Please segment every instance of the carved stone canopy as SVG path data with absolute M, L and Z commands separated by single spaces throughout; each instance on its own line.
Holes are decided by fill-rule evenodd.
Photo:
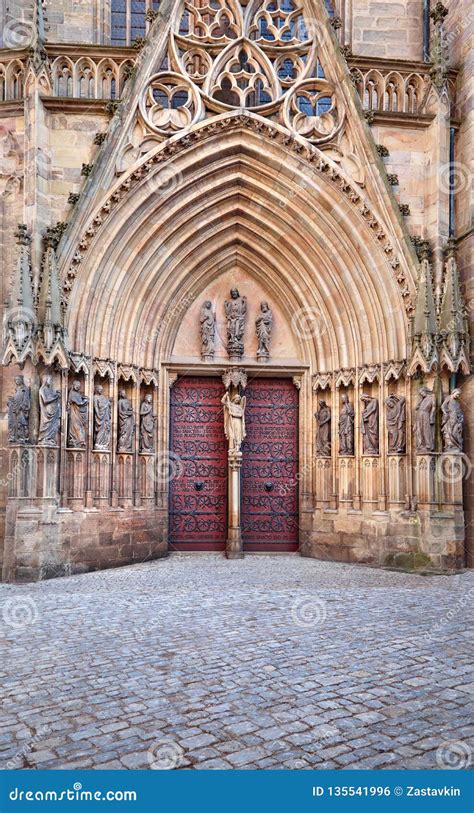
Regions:
M 243 390 L 246 387 L 248 378 L 247 373 L 243 370 L 239 368 L 232 368 L 225 371 L 222 377 L 223 382 L 226 389 L 228 389 L 232 386 L 236 388 L 241 387 Z

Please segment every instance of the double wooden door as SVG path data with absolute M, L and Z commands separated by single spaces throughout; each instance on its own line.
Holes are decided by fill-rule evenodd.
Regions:
M 173 467 L 177 475 L 170 482 L 169 539 L 171 548 L 182 550 L 224 550 L 227 530 L 227 443 L 224 435 L 221 399 L 224 390 L 221 378 L 184 376 L 177 380 L 171 390 L 171 456 L 178 456 L 181 465 Z M 249 551 L 296 550 L 298 542 L 298 495 L 297 491 L 298 409 L 297 391 L 290 379 L 258 378 L 249 382 L 245 393 L 247 397 L 246 418 L 247 436 L 243 445 L 241 521 L 244 549 Z

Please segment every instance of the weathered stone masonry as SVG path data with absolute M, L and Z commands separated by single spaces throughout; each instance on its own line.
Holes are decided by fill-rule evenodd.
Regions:
M 3 577 L 8 580 L 31 580 L 160 557 L 168 551 L 171 387 L 180 375 L 221 377 L 237 368 L 243 378 L 290 378 L 298 390 L 298 545 L 302 555 L 385 564 L 410 561 L 407 553 L 429 568 L 459 569 L 472 562 L 468 505 L 472 411 L 468 409 L 470 272 L 469 175 L 467 164 L 472 120 L 467 92 L 469 14 L 432 4 L 431 61 L 423 62 L 422 19 L 411 3 L 390 4 L 306 2 L 296 6 L 279 29 L 269 3 L 222 0 L 219 20 L 201 16 L 197 5 L 164 0 L 159 11 L 152 4 L 142 30 L 147 40 L 117 45 L 108 2 L 53 11 L 33 1 L 29 13 L 10 7 L 0 55 L 1 198 L 3 303 L 2 433 Z M 226 347 L 224 303 L 235 286 L 250 304 L 244 347 L 238 359 Z M 97 447 L 94 397 L 110 402 L 110 443 Z M 216 319 L 212 353 L 202 354 L 201 313 L 207 301 Z M 273 315 L 265 352 L 253 327 L 263 302 Z M 70 394 L 75 382 L 82 413 L 71 436 Z M 141 436 L 142 404 L 155 418 L 145 448 Z M 119 394 L 129 427 L 119 433 Z

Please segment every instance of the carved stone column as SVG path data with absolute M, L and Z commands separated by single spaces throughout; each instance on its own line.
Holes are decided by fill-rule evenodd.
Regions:
M 239 559 L 244 558 L 241 529 L 241 502 L 240 498 L 241 480 L 242 452 L 233 450 L 229 450 L 228 457 L 228 531 L 226 543 L 226 557 L 229 559 Z
M 241 528 L 241 478 L 242 456 L 241 446 L 246 434 L 245 427 L 245 416 L 246 398 L 239 394 L 245 389 L 247 382 L 247 374 L 239 368 L 233 368 L 225 372 L 222 377 L 226 392 L 223 398 L 225 435 L 229 443 L 228 458 L 228 531 L 226 543 L 226 556 L 230 559 L 239 559 L 244 558 Z

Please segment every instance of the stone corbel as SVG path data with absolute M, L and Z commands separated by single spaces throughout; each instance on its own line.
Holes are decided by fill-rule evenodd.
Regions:
M 246 389 L 248 377 L 246 372 L 241 368 L 237 368 L 235 367 L 225 371 L 224 372 L 221 378 L 227 391 L 232 385 L 232 387 Z

